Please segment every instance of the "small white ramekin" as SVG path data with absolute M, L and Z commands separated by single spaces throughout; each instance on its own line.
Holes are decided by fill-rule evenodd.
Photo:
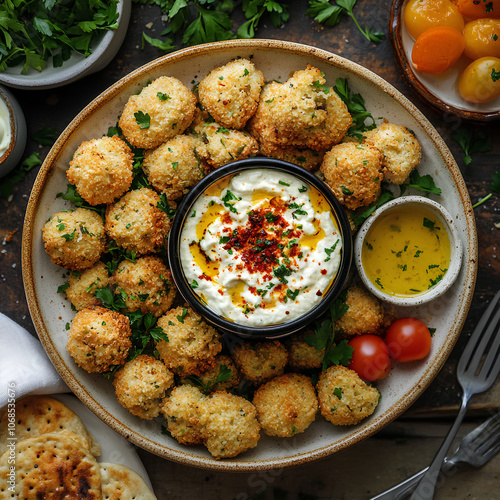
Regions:
M 390 201 L 379 208 L 363 223 L 356 236 L 354 244 L 354 260 L 359 274 L 366 288 L 377 297 L 386 302 L 399 306 L 417 306 L 428 302 L 444 294 L 451 286 L 458 276 L 461 267 L 463 248 L 457 228 L 452 217 L 446 209 L 438 203 L 425 197 L 419 196 L 403 196 Z M 362 251 L 366 235 L 374 222 L 381 216 L 394 209 L 405 205 L 410 206 L 422 206 L 430 211 L 443 222 L 449 238 L 451 254 L 449 267 L 442 280 L 427 291 L 417 295 L 407 296 L 391 295 L 377 288 L 367 276 L 363 267 L 362 258 Z

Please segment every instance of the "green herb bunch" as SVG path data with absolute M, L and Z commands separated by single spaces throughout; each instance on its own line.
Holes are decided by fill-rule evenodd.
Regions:
M 23 75 L 31 68 L 41 72 L 51 57 L 54 67 L 60 67 L 70 57 L 73 50 L 87 57 L 91 54 L 92 49 L 104 31 L 117 29 L 118 23 L 117 0 L 2 0 L 0 7 L 0 71 L 4 71 L 8 67 L 23 65 L 22 71 Z

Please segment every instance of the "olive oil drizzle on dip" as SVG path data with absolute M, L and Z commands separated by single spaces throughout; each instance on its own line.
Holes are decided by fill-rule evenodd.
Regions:
M 428 210 L 419 206 L 396 207 L 389 211 L 371 226 L 366 235 L 362 251 L 362 262 L 367 276 L 377 288 L 388 294 L 398 296 L 410 296 L 424 293 L 441 281 L 449 267 L 451 251 L 449 238 L 443 221 Z
M 214 311 L 230 320 L 244 325 L 259 326 L 283 323 L 304 314 L 319 302 L 334 280 L 340 264 L 341 240 L 337 222 L 326 199 L 313 187 L 292 175 L 263 168 L 250 170 L 225 177 L 206 190 L 194 204 L 182 230 L 180 248 L 182 266 L 187 280 L 197 295 Z

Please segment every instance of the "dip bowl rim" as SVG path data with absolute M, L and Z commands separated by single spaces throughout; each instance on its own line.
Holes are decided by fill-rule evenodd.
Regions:
M 173 280 L 179 292 L 186 302 L 211 325 L 225 333 L 233 334 L 246 339 L 262 340 L 282 338 L 302 329 L 322 315 L 343 289 L 349 275 L 352 262 L 353 250 L 352 236 L 348 217 L 333 193 L 326 184 L 311 173 L 301 167 L 282 160 L 261 156 L 248 158 L 234 161 L 207 174 L 185 197 L 177 208 L 177 214 L 173 221 L 168 240 L 168 260 Z M 180 258 L 180 245 L 182 230 L 191 208 L 198 199 L 210 186 L 224 177 L 248 170 L 258 169 L 279 170 L 299 178 L 319 190 L 326 199 L 331 207 L 339 227 L 342 245 L 339 267 L 332 283 L 320 302 L 303 314 L 287 322 L 262 326 L 244 325 L 231 321 L 218 314 L 202 302 L 198 295 L 194 292 L 185 279 Z
M 408 307 L 417 306 L 427 303 L 443 295 L 454 283 L 460 271 L 463 257 L 463 246 L 459 236 L 458 230 L 451 215 L 441 204 L 427 197 L 415 195 L 409 195 L 393 199 L 380 207 L 366 220 L 356 234 L 354 241 L 354 261 L 360 277 L 366 288 L 378 298 L 388 303 L 398 306 Z M 443 221 L 450 243 L 450 262 L 449 267 L 441 280 L 434 286 L 427 291 L 416 295 L 406 296 L 390 295 L 374 285 L 365 272 L 362 260 L 362 252 L 366 235 L 376 220 L 387 212 L 405 205 L 424 206 L 436 215 Z

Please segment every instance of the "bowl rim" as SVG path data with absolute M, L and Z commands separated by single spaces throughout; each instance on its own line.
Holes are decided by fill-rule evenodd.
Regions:
M 500 119 L 500 110 L 483 112 L 461 109 L 449 104 L 433 93 L 429 91 L 425 85 L 415 76 L 411 65 L 406 56 L 402 38 L 402 13 L 403 5 L 406 0 L 394 0 L 390 12 L 388 26 L 388 31 L 389 37 L 399 69 L 408 85 L 415 90 L 419 97 L 436 110 L 451 113 L 467 120 L 484 123 L 485 122 L 495 121 Z
M 71 390 L 98 416 L 116 431 L 127 437 L 130 441 L 146 450 L 179 463 L 212 470 L 245 472 L 278 469 L 307 463 L 320 459 L 347 448 L 374 434 L 404 412 L 430 384 L 455 345 L 470 308 L 477 272 L 477 234 L 472 206 L 465 182 L 451 153 L 444 141 L 422 112 L 392 85 L 371 71 L 347 59 L 322 49 L 299 43 L 278 40 L 255 39 L 251 40 L 233 40 L 200 45 L 177 51 L 143 65 L 116 82 L 89 103 L 68 125 L 49 152 L 34 182 L 26 212 L 22 244 L 22 266 L 25 291 L 32 320 L 44 347 L 54 365 Z M 207 456 L 194 456 L 188 451 L 180 451 L 167 447 L 149 439 L 120 421 L 101 405 L 81 382 L 75 378 L 69 367 L 59 353 L 45 325 L 36 290 L 33 263 L 33 242 L 39 235 L 33 233 L 36 215 L 45 184 L 54 172 L 52 166 L 59 156 L 67 139 L 87 116 L 121 91 L 127 91 L 147 73 L 183 59 L 224 51 L 228 48 L 242 50 L 261 50 L 289 52 L 310 58 L 311 63 L 326 64 L 351 72 L 370 86 L 374 86 L 391 97 L 425 129 L 428 138 L 439 152 L 457 189 L 462 204 L 469 237 L 468 242 L 469 261 L 464 279 L 465 283 L 461 305 L 454 322 L 454 330 L 450 331 L 442 348 L 420 379 L 397 404 L 384 413 L 376 416 L 362 429 L 342 439 L 311 451 L 295 452 L 289 456 L 263 460 L 229 460 L 219 461 Z
M 458 276 L 461 267 L 463 250 L 456 226 L 449 212 L 440 203 L 423 196 L 409 195 L 393 199 L 380 207 L 365 221 L 356 235 L 354 244 L 355 250 L 354 259 L 358 273 L 367 289 L 380 299 L 393 305 L 410 307 L 424 304 L 441 296 L 450 288 Z M 394 296 L 386 293 L 375 286 L 366 274 L 362 261 L 362 252 L 365 239 L 371 227 L 384 214 L 405 205 L 424 206 L 439 217 L 444 224 L 450 241 L 450 264 L 442 280 L 429 290 L 421 294 L 412 296 Z
M 282 160 L 260 156 L 250 158 L 233 161 L 219 168 L 208 174 L 190 190 L 177 209 L 178 216 L 174 217 L 168 240 L 168 256 L 171 273 L 178 290 L 189 305 L 209 323 L 222 330 L 248 339 L 259 340 L 283 338 L 305 327 L 320 315 L 324 313 L 330 304 L 340 293 L 348 277 L 352 261 L 353 247 L 349 219 L 331 190 L 315 176 L 301 167 Z M 186 281 L 180 260 L 180 240 L 185 221 L 191 211 L 192 206 L 210 185 L 227 176 L 234 175 L 244 171 L 263 169 L 276 170 L 290 174 L 313 186 L 321 192 L 328 202 L 338 222 L 342 245 L 339 267 L 332 283 L 320 302 L 304 314 L 292 320 L 283 323 L 261 326 L 252 326 L 240 325 L 226 319 L 201 302 L 198 295 L 194 292 Z

